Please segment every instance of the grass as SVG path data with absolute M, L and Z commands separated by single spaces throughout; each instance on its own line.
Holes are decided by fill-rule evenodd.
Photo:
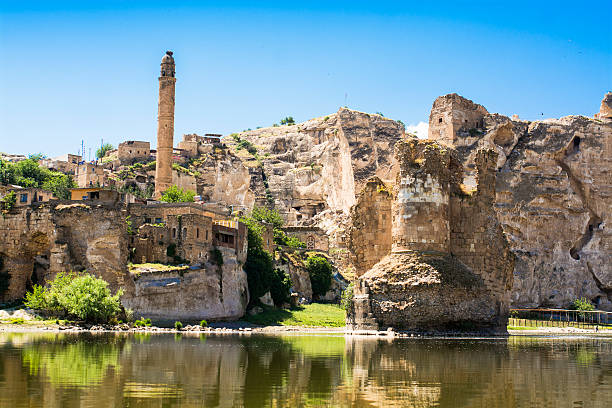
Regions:
M 270 307 L 264 307 L 264 312 L 254 316 L 246 315 L 245 320 L 253 324 L 271 326 L 277 325 L 288 326 L 321 327 L 341 327 L 345 326 L 345 311 L 341 306 L 332 304 L 324 304 L 314 303 L 309 305 L 305 305 L 298 308 L 289 310 Z
M 149 270 L 162 271 L 166 271 L 185 270 L 189 268 L 188 266 L 179 266 L 169 265 L 158 263 L 149 263 L 137 264 L 129 263 L 128 268 L 130 273 L 141 273 Z

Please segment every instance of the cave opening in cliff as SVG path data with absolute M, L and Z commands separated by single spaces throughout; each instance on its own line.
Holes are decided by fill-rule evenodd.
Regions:
M 570 143 L 570 144 L 566 150 L 566 156 L 570 156 L 575 154 L 579 152 L 580 150 L 581 138 L 577 136 L 575 136 Z

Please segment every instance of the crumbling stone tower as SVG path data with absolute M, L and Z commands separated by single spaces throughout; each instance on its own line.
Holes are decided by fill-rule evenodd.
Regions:
M 166 51 L 161 62 L 161 74 L 159 78 L 158 122 L 157 141 L 156 171 L 155 180 L 155 198 L 159 198 L 172 184 L 172 164 L 174 121 L 175 95 L 175 64 L 172 51 Z
M 418 143 L 415 139 L 404 143 L 398 144 L 396 157 L 400 160 L 400 172 L 396 189 L 397 198 L 393 206 L 392 252 L 413 251 L 436 251 L 446 253 L 450 251 L 450 243 L 449 204 L 451 175 L 450 171 L 451 157 L 449 151 L 433 142 L 424 142 Z
M 428 138 L 456 147 L 459 147 L 463 142 L 472 143 L 482 135 L 477 130 L 484 126 L 484 119 L 488 112 L 482 105 L 477 104 L 470 100 L 462 97 L 455 93 L 437 97 L 433 104 L 429 119 L 429 123 Z M 466 134 L 468 140 L 464 137 L 458 139 L 458 133 Z

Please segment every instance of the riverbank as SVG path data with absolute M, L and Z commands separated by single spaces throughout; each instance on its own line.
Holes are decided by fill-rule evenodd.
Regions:
M 225 322 L 211 322 L 207 328 L 196 324 L 187 324 L 179 330 L 175 329 L 172 321 L 162 322 L 154 322 L 157 326 L 143 327 L 135 327 L 125 323 L 114 325 L 79 324 L 64 320 L 46 320 L 25 309 L 0 310 L 0 332 L 60 332 L 77 333 L 81 332 L 152 333 L 235 334 L 319 334 L 342 335 L 358 335 L 392 337 L 444 337 L 469 336 L 484 337 L 527 336 L 561 336 L 584 335 L 602 337 L 612 337 L 612 329 L 602 327 L 597 330 L 572 327 L 523 327 L 509 326 L 507 334 L 444 332 L 430 332 L 420 333 L 400 332 L 393 330 L 379 331 L 363 330 L 355 331 L 347 330 L 344 324 L 344 312 L 338 305 L 322 304 L 311 304 L 292 310 L 283 310 L 267 307 L 259 314 L 252 316 L 245 316 L 244 320 Z

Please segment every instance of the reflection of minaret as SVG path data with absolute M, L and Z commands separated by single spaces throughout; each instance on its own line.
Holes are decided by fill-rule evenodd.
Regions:
M 175 65 L 172 51 L 167 51 L 162 59 L 161 66 L 161 75 L 159 79 L 158 123 L 155 186 L 155 198 L 159 198 L 172 184 L 172 164 L 174 121 L 175 93 Z

